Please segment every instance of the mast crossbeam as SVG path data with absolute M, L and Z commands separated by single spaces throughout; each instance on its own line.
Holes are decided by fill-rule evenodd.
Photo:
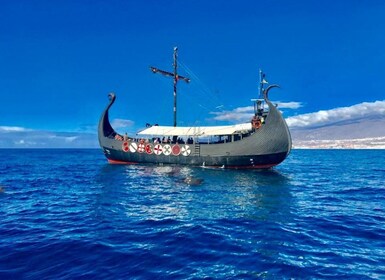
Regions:
M 155 67 L 152 67 L 151 65 L 150 70 L 154 73 L 159 73 L 165 76 L 174 77 L 174 74 L 170 72 L 159 69 Z M 179 80 L 183 80 L 187 83 L 191 82 L 190 81 L 190 79 L 180 75 L 177 75 L 177 79 Z
M 191 79 L 178 75 L 177 72 L 177 52 L 178 48 L 176 47 L 175 46 L 173 57 L 174 61 L 173 65 L 174 69 L 174 73 L 158 69 L 159 68 L 153 67 L 151 65 L 150 70 L 154 73 L 159 73 L 165 76 L 173 77 L 174 91 L 173 96 L 174 94 L 174 106 L 173 110 L 174 116 L 174 127 L 178 126 L 177 125 L 177 84 L 178 80 L 183 80 L 187 83 L 189 83 Z

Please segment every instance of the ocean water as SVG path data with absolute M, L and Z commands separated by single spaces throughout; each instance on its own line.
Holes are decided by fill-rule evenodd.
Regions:
M 123 165 L 109 165 L 100 150 L 0 150 L 0 279 L 248 279 L 385 279 L 385 150 L 293 150 L 285 162 L 269 171 L 218 170 L 184 167 Z

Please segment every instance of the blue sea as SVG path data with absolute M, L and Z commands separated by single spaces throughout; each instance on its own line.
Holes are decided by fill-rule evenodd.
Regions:
M 246 171 L 146 165 L 109 165 L 100 150 L 0 149 L 0 279 L 264 279 L 385 279 L 385 150 L 293 150 L 285 162 L 269 171 Z

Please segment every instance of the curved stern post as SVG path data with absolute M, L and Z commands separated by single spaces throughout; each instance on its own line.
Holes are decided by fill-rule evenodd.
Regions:
M 103 146 L 103 138 L 106 138 L 110 136 L 115 133 L 115 132 L 110 123 L 109 118 L 109 110 L 113 103 L 115 102 L 116 96 L 114 93 L 109 93 L 108 98 L 109 96 L 109 103 L 103 112 L 99 121 L 98 130 L 98 135 L 100 146 L 104 147 Z

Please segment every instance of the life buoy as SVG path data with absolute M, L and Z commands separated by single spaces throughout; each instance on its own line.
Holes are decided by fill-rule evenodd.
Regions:
M 253 117 L 252 122 L 251 120 L 252 126 L 252 128 L 257 129 L 259 129 L 262 125 L 262 123 L 260 119 L 259 118 Z

